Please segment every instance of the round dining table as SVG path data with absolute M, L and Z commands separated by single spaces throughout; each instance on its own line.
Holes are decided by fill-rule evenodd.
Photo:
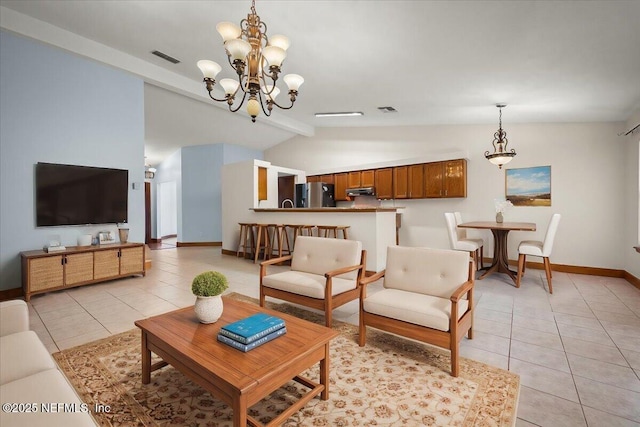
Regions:
M 507 236 L 510 231 L 536 231 L 536 224 L 525 222 L 504 222 L 500 223 L 493 221 L 478 221 L 459 224 L 458 227 L 462 228 L 481 229 L 490 229 L 494 237 L 494 247 L 493 260 L 491 265 L 480 270 L 486 270 L 478 279 L 482 279 L 488 275 L 495 272 L 500 273 L 506 273 L 516 284 L 516 278 L 517 272 L 510 269 L 509 264 L 507 246 Z

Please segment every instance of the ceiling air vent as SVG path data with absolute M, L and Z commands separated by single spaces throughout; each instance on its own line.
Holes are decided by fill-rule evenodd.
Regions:
M 394 107 L 388 106 L 384 106 L 386 107 L 377 107 L 377 109 L 383 113 L 396 113 L 397 111 Z
M 180 63 L 180 61 L 174 58 L 159 51 L 155 50 L 151 52 L 151 53 L 165 60 L 174 64 Z

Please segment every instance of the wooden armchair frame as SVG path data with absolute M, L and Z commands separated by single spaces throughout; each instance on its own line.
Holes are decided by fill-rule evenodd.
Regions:
M 367 313 L 364 309 L 364 303 L 367 285 L 385 276 L 385 270 L 363 279 L 360 283 L 361 295 L 360 299 L 359 334 L 359 345 L 364 346 L 366 342 L 366 326 L 372 327 L 443 348 L 451 350 L 451 375 L 457 377 L 459 373 L 459 342 L 466 333 L 469 339 L 473 339 L 473 294 L 475 266 L 475 260 L 469 260 L 469 279 L 456 289 L 450 297 L 451 305 L 451 313 L 449 329 L 447 332 L 371 313 Z M 458 321 L 458 301 L 468 294 L 468 308 Z
M 332 310 L 360 297 L 360 284 L 365 275 L 366 257 L 366 250 L 362 250 L 360 264 L 341 268 L 327 272 L 323 275 L 326 278 L 324 299 L 315 298 L 290 292 L 263 286 L 263 279 L 266 275 L 268 265 L 278 264 L 292 259 L 294 255 L 289 255 L 265 261 L 260 264 L 260 306 L 264 306 L 265 302 L 265 297 L 268 296 L 324 311 L 325 313 L 325 323 L 327 327 L 331 327 L 332 319 Z M 356 285 L 354 289 L 332 296 L 332 278 L 356 270 L 361 270 L 358 274 Z

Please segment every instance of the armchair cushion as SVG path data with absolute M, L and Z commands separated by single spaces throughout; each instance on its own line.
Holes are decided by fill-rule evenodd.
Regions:
M 449 301 L 450 296 L 460 285 L 468 280 L 468 274 L 469 255 L 464 252 L 426 248 L 406 247 L 390 247 L 387 254 L 387 265 L 384 282 L 384 288 L 389 289 L 394 289 L 443 298 Z
M 299 236 L 296 240 L 295 249 L 292 260 L 291 267 L 291 271 L 296 271 L 321 275 L 324 279 L 324 274 L 330 271 L 345 267 L 352 266 L 360 264 L 362 245 L 360 241 L 350 240 Z M 340 278 L 352 280 L 355 288 L 359 271 L 356 270 L 340 276 Z
M 284 272 L 268 275 L 263 277 L 262 285 L 267 287 L 281 290 L 318 299 L 325 299 L 326 279 L 324 275 L 292 270 Z M 336 295 L 356 288 L 357 281 L 336 277 L 332 279 L 332 295 Z
M 395 289 L 387 289 L 368 296 L 363 302 L 363 307 L 366 312 L 414 324 L 444 331 L 449 331 L 450 327 L 451 307 L 451 301 L 448 299 Z M 458 302 L 458 320 L 464 315 L 468 306 L 468 302 L 465 298 Z

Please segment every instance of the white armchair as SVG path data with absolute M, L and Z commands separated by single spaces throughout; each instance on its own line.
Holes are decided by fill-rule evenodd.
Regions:
M 366 326 L 372 327 L 451 350 L 451 375 L 457 378 L 459 370 L 458 358 L 460 341 L 465 334 L 472 338 L 473 311 L 474 263 L 466 253 L 450 250 L 393 246 L 388 248 L 387 253 L 386 270 L 361 280 L 359 345 L 364 346 L 366 342 Z M 366 288 L 368 284 L 378 280 L 384 276 L 384 289 L 367 297 Z
M 340 239 L 330 239 L 317 237 L 297 236 L 293 254 L 262 262 L 260 272 L 260 305 L 264 307 L 266 295 L 272 297 L 324 311 L 326 326 L 331 327 L 333 309 L 360 297 L 359 280 L 364 277 L 366 262 L 366 253 L 360 241 Z M 288 271 L 267 275 L 267 266 L 291 260 L 291 269 Z

